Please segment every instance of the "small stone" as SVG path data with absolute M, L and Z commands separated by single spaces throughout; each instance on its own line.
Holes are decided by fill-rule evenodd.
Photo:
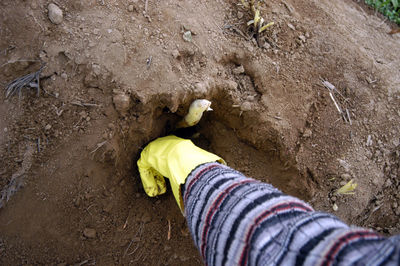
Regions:
M 188 42 L 192 42 L 192 35 L 191 31 L 186 31 L 185 33 L 184 31 L 183 38 L 184 40 Z
M 332 207 L 333 210 L 336 211 L 338 210 L 338 207 L 336 203 L 334 203 Z
M 295 26 L 291 25 L 293 24 L 288 23 L 287 25 L 290 29 L 295 30 L 296 30 Z
M 303 134 L 303 137 L 306 138 L 310 138 L 312 136 L 312 132 L 311 129 L 307 128 L 307 130 L 306 128 Z
M 57 25 L 62 23 L 63 19 L 63 13 L 61 9 L 58 6 L 53 3 L 52 3 L 48 5 L 48 16 L 51 22 Z
M 85 228 L 83 232 L 83 235 L 87 238 L 95 238 L 96 236 L 96 230 L 91 228 Z
M 372 146 L 372 142 L 373 144 L 372 140 L 372 136 L 370 135 L 368 135 L 366 143 L 366 146 Z
M 251 103 L 246 101 L 246 102 L 243 103 L 240 108 L 242 112 L 243 111 L 248 111 L 252 110 L 252 105 Z
M 178 59 L 180 56 L 180 52 L 176 49 L 172 51 L 172 56 L 176 59 Z
M 245 70 L 243 66 L 241 64 L 241 66 L 234 68 L 232 71 L 233 74 L 237 75 L 245 73 Z
M 125 115 L 130 108 L 130 98 L 128 95 L 121 93 L 119 94 L 114 95 L 113 100 L 116 109 L 121 115 Z
M 115 127 L 113 123 L 110 123 L 109 122 L 108 127 L 110 130 L 114 130 Z
M 128 7 L 128 11 L 131 12 L 135 11 L 134 10 L 134 6 L 133 5 L 129 5 Z
M 61 74 L 61 78 L 62 78 L 66 80 L 68 79 L 68 76 L 65 72 Z
M 49 124 L 48 123 L 45 127 L 46 132 L 47 131 L 50 130 L 52 126 Z
M 271 46 L 268 42 L 264 42 L 263 47 L 265 49 L 270 49 L 271 47 Z
M 237 14 L 238 19 L 242 19 L 244 15 L 243 12 L 238 11 Z
M 81 111 L 79 114 L 81 117 L 85 119 L 87 116 L 87 115 L 86 111 Z
M 350 180 L 351 179 L 351 175 L 346 173 L 345 173 L 341 175 L 341 178 L 344 180 Z
M 299 40 L 303 41 L 301 42 L 306 42 L 306 37 L 304 35 L 300 35 L 299 37 L 298 35 Z

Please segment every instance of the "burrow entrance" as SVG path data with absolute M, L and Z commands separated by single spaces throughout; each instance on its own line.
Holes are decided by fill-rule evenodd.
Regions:
M 166 100 L 158 96 L 145 103 L 141 103 L 140 99 L 137 100 L 138 104 L 136 112 L 134 113 L 135 119 L 130 128 L 128 139 L 125 143 L 132 143 L 131 148 L 132 168 L 134 179 L 139 191 L 143 191 L 136 165 L 141 149 L 150 141 L 162 136 L 169 135 L 174 126 L 186 113 L 191 102 L 198 98 L 205 98 L 211 100 L 214 111 L 210 112 L 205 112 L 201 121 L 186 137 L 191 139 L 195 144 L 204 149 L 219 155 L 224 158 L 229 166 L 253 178 L 270 183 L 284 192 L 305 200 L 310 200 L 313 183 L 309 182 L 309 178 L 302 175 L 294 163 L 294 159 L 287 155 L 285 151 L 285 145 L 281 140 L 279 132 L 267 123 L 263 123 L 256 96 L 251 110 L 244 111 L 237 107 L 237 97 L 224 88 L 218 88 L 204 97 L 189 96 L 173 113 L 165 102 L 175 102 L 182 98 L 176 97 Z M 196 133 L 195 137 L 188 137 Z

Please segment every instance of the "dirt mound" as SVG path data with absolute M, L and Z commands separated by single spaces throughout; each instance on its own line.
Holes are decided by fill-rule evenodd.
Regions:
M 316 209 L 333 212 L 332 205 L 339 206 L 335 214 L 347 222 L 373 228 L 387 234 L 399 232 L 400 197 L 399 188 L 399 74 L 399 35 L 388 35 L 390 26 L 368 9 L 352 1 L 267 1 L 261 8 L 262 16 L 276 23 L 265 32 L 257 44 L 245 24 L 252 16 L 235 1 L 100 1 L 70 1 L 56 3 L 63 13 L 53 10 L 49 20 L 47 0 L 13 1 L 4 0 L 0 4 L 0 53 L 0 75 L 3 86 L 14 79 L 36 71 L 45 64 L 41 77 L 41 94 L 36 98 L 36 88 L 23 90 L 22 97 L 0 98 L 0 182 L 4 207 L 0 210 L 1 264 L 92 264 L 201 265 L 201 259 L 194 247 L 184 220 L 170 192 L 157 198 L 148 198 L 143 191 L 135 164 L 142 147 L 151 140 L 167 134 L 176 122 L 183 116 L 194 99 L 205 98 L 212 101 L 213 112 L 207 112 L 197 128 L 196 144 L 221 156 L 234 168 L 310 202 Z M 335 190 L 352 179 L 358 184 L 354 195 L 335 195 Z M 334 100 L 344 110 L 343 119 L 322 80 L 328 81 L 335 86 Z M 192 40 L 182 38 L 190 30 Z

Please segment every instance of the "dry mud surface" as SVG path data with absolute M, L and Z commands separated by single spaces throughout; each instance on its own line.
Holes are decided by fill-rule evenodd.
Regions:
M 261 11 L 266 20 L 276 22 L 261 38 L 261 48 L 249 35 L 246 24 L 251 15 L 233 0 L 193 1 L 147 1 L 91 0 L 54 1 L 63 11 L 62 23 L 54 24 L 48 18 L 48 0 L 1 0 L 0 5 L 0 78 L 2 87 L 14 79 L 38 70 L 43 62 L 46 66 L 41 74 L 41 92 L 38 98 L 35 90 L 25 90 L 21 98 L 17 96 L 6 99 L 4 93 L 0 93 L 0 183 L 2 190 L 0 217 L 0 264 L 5 265 L 20 264 L 103 265 L 201 265 L 201 260 L 193 244 L 182 216 L 170 192 L 157 198 L 148 198 L 143 191 L 135 164 L 142 146 L 152 139 L 164 135 L 186 112 L 192 100 L 204 97 L 212 101 L 213 112 L 208 112 L 197 128 L 202 136 L 194 141 L 201 146 L 223 157 L 229 165 L 255 178 L 266 181 L 309 202 L 318 210 L 333 212 L 348 223 L 373 228 L 385 234 L 399 233 L 400 197 L 399 169 L 400 35 L 387 35 L 392 26 L 363 5 L 349 0 L 277 0 L 265 1 Z M 350 114 L 351 124 L 342 119 L 321 79 L 327 80 L 337 87 L 336 100 Z M 358 185 L 354 195 L 335 195 L 334 191 L 352 178 Z M 193 42 L 186 42 L 181 36 L 190 29 Z M 335 203 L 339 207 L 335 213 L 332 207 Z

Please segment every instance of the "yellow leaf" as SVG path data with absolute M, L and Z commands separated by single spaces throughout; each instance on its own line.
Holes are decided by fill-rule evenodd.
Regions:
M 336 191 L 336 194 L 342 194 L 346 195 L 350 194 L 354 194 L 354 191 L 357 186 L 357 183 L 353 183 L 353 179 L 346 184 L 340 188 Z
M 260 18 L 260 10 L 256 10 L 254 18 L 254 27 L 257 28 L 257 23 L 259 22 Z
M 259 29 L 259 33 L 263 32 L 265 30 L 269 27 L 275 24 L 273 23 L 275 22 L 271 22 L 269 23 L 266 25 L 265 25 Z

